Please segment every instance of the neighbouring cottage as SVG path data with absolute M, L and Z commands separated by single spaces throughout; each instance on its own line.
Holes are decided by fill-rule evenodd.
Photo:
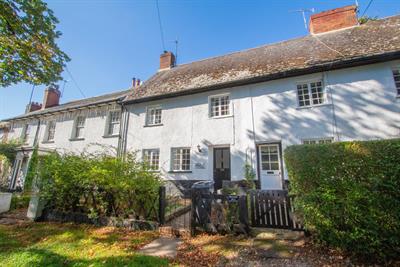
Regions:
M 395 138 L 400 136 L 400 16 L 390 17 L 358 25 L 356 6 L 348 6 L 312 15 L 310 21 L 310 35 L 286 41 L 181 65 L 176 65 L 174 55 L 170 52 L 163 53 L 160 58 L 160 69 L 142 85 L 117 93 L 48 107 L 44 104 L 35 111 L 7 120 L 10 124 L 9 138 L 20 137 L 28 143 L 22 147 L 14 167 L 12 185 L 29 159 L 29 151 L 35 143 L 43 150 L 50 149 L 81 151 L 91 143 L 108 144 L 116 146 L 120 155 L 130 151 L 140 151 L 139 156 L 165 179 L 179 186 L 188 187 L 197 180 L 214 180 L 215 189 L 220 189 L 224 181 L 238 181 L 244 179 L 244 165 L 248 162 L 254 169 L 258 186 L 263 189 L 283 189 L 288 178 L 282 157 L 287 145 L 325 143 L 339 141 Z M 118 127 L 117 138 L 107 138 L 108 129 Z M 113 121 L 119 126 L 110 126 Z

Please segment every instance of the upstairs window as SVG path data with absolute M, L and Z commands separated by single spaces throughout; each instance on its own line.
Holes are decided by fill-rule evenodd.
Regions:
M 86 118 L 83 116 L 78 116 L 76 119 L 75 123 L 75 127 L 74 131 L 73 138 L 78 139 L 83 138 L 84 130 L 85 126 L 85 122 Z
M 230 111 L 230 99 L 229 95 L 222 95 L 218 96 L 211 96 L 209 100 L 209 113 L 210 117 L 214 118 L 219 117 L 229 116 L 231 112 Z
M 121 115 L 120 111 L 116 110 L 118 111 L 110 111 L 108 119 L 108 122 L 106 131 L 106 135 L 110 136 L 117 135 L 119 134 L 120 124 L 120 115 Z
M 329 137 L 330 138 L 322 138 L 310 139 L 306 139 L 302 140 L 302 143 L 305 144 L 324 144 L 331 143 L 333 142 L 333 138 Z
M 325 103 L 325 92 L 322 81 L 315 81 L 317 82 L 302 83 L 297 85 L 297 87 L 298 103 L 299 107 L 304 107 L 323 104 Z
M 31 126 L 28 124 L 26 124 L 23 128 L 23 129 L 21 137 L 23 143 L 27 143 L 29 140 L 30 133 L 31 129 Z
M 47 128 L 46 139 L 44 140 L 49 141 L 54 141 L 55 134 L 56 122 L 54 121 L 48 121 Z
M 160 106 L 156 106 L 152 107 L 147 107 L 146 118 L 146 125 L 148 126 L 159 125 L 161 124 L 162 114 L 162 110 Z
M 400 67 L 397 68 L 392 70 L 394 80 L 396 88 L 397 94 L 397 96 L 400 96 Z
M 159 156 L 160 154 L 159 149 L 147 149 L 143 150 L 143 161 L 147 163 L 150 169 L 155 171 L 159 170 Z
M 188 148 L 173 148 L 172 151 L 172 170 L 175 171 L 190 171 L 190 149 Z

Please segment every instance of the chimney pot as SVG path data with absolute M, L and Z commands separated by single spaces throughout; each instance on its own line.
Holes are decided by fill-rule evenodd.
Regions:
M 25 113 L 34 112 L 32 111 L 40 110 L 42 108 L 42 104 L 41 104 L 37 102 L 32 102 L 30 103 L 26 106 L 26 107 Z
M 132 78 L 132 88 L 136 87 L 136 78 Z
M 141 80 L 139 79 L 137 79 L 136 83 L 136 87 L 139 87 L 141 84 Z
M 58 85 L 51 85 L 45 90 L 44 95 L 43 103 L 42 108 L 43 109 L 45 109 L 51 107 L 58 106 L 61 94 L 61 93 L 58 88 L 59 88 Z
M 309 30 L 311 34 L 317 34 L 350 27 L 358 25 L 357 12 L 357 5 L 350 5 L 352 6 L 347 6 L 330 10 L 315 14 L 310 17 Z
M 172 52 L 166 51 L 164 51 L 164 53 L 160 55 L 160 70 L 167 69 L 171 68 L 175 66 L 175 56 Z

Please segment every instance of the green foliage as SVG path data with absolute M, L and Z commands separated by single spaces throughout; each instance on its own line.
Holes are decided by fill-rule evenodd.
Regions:
M 21 193 L 13 193 L 11 201 L 10 210 L 19 209 L 24 209 L 28 208 L 31 196 L 29 194 Z
M 250 163 L 246 162 L 245 167 L 244 165 L 245 179 L 246 183 L 248 188 L 251 189 L 255 189 L 255 183 L 254 181 L 256 176 L 255 172 Z
M 391 140 L 356 142 L 346 142 L 318 145 L 299 145 L 288 147 L 285 151 L 285 159 L 291 182 L 290 193 L 295 195 L 295 208 L 303 217 L 305 226 L 314 236 L 317 241 L 323 244 L 341 249 L 356 256 L 371 260 L 385 261 L 399 257 L 400 253 L 400 138 Z
M 0 155 L 1 155 L 6 158 L 10 163 L 14 162 L 16 155 L 17 154 L 16 149 L 20 144 L 18 142 L 12 141 L 8 141 L 10 142 L 0 142 Z
M 55 154 L 40 156 L 38 180 L 36 184 L 40 191 L 41 196 L 45 199 L 50 207 L 61 211 L 74 212 L 82 212 L 88 214 L 92 217 L 105 216 L 116 216 L 123 217 L 132 216 L 145 219 L 157 219 L 158 194 L 161 181 L 157 174 L 148 170 L 146 166 L 135 159 L 135 155 L 129 153 L 125 160 L 104 154 L 96 155 L 75 155 L 69 154 L 61 155 Z
M 47 7 L 47 4 L 40 0 L 27 1 L 25 0 L 2 0 L 0 3 L 0 86 L 5 87 L 23 81 L 33 84 L 49 84 L 61 79 L 61 75 L 65 62 L 69 61 L 68 56 L 58 48 L 56 41 L 62 34 L 56 30 L 57 19 L 54 15 L 52 10 Z
M 24 187 L 24 191 L 28 192 L 28 191 L 32 190 L 34 186 L 34 181 L 35 183 L 38 172 L 38 148 L 36 145 L 32 153 L 28 168 L 27 173 L 25 177 Z
M 378 20 L 378 17 L 376 16 L 374 17 L 365 16 L 358 18 L 359 25 L 360 24 L 364 24 L 368 22 L 369 21 L 374 21 Z

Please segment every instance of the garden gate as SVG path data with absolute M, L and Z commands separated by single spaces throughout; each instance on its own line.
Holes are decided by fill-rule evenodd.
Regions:
M 294 215 L 293 211 L 293 207 L 291 205 L 291 201 L 288 195 L 288 191 L 284 190 L 252 190 L 249 192 L 250 204 L 250 211 L 251 223 L 252 227 L 258 227 L 275 228 L 297 230 L 303 230 L 303 228 Z

